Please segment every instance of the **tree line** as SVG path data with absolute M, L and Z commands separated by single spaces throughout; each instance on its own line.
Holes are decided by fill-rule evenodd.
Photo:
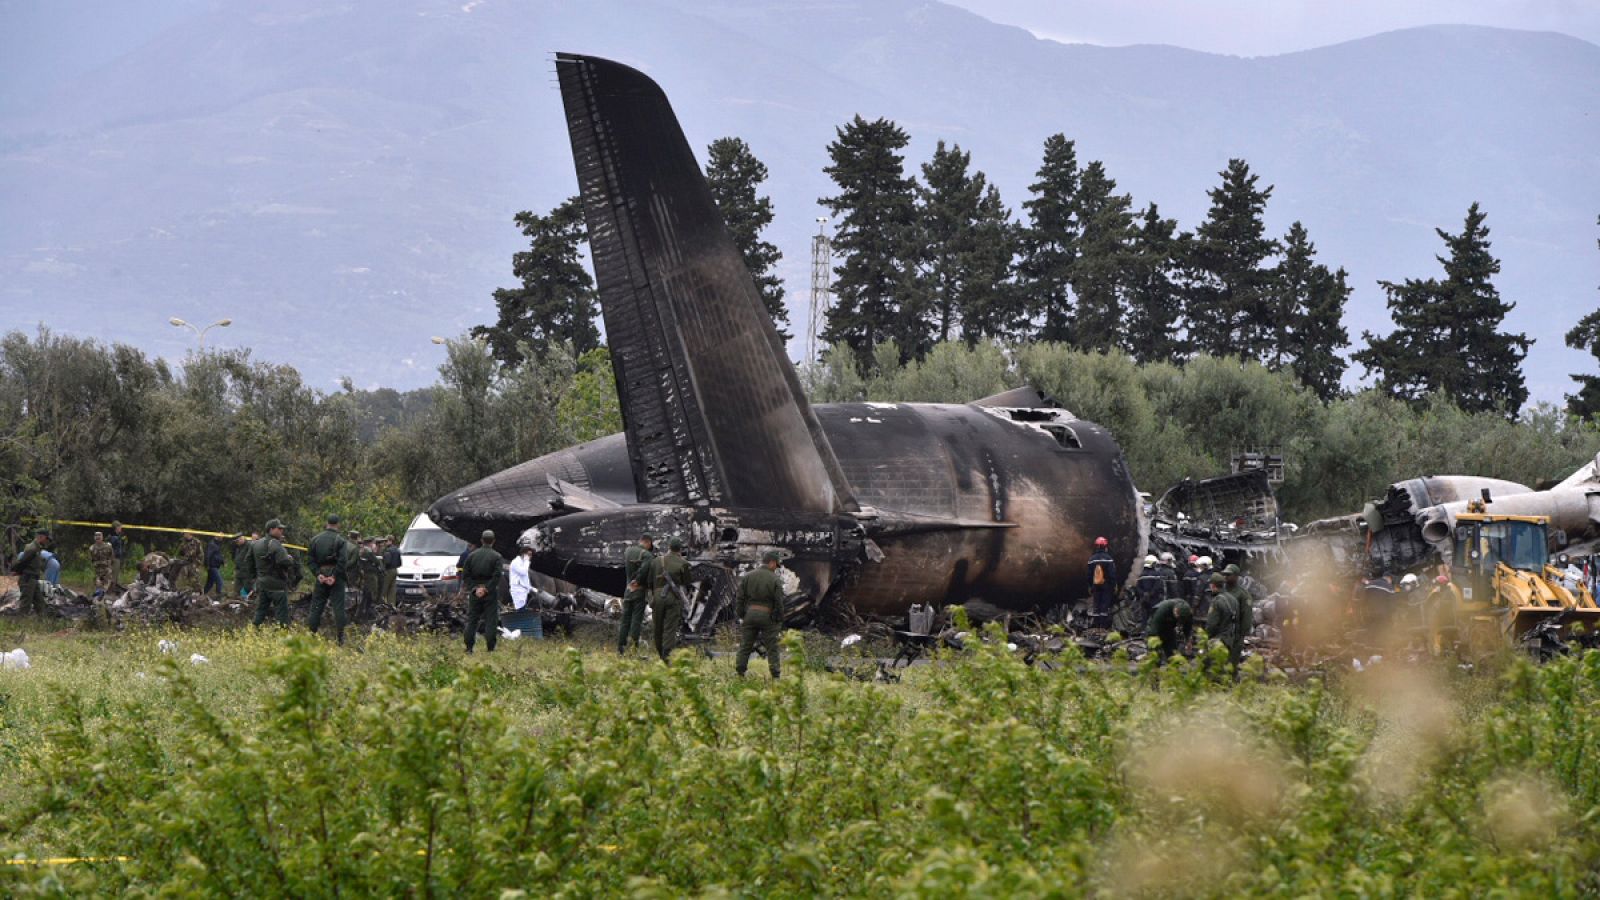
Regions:
M 941 141 L 917 174 L 906 171 L 907 132 L 890 120 L 856 118 L 836 130 L 825 169 L 838 191 L 818 200 L 834 218 L 835 298 L 822 337 L 831 345 L 847 347 L 865 372 L 880 365 L 879 347 L 892 341 L 903 363 L 922 360 L 940 342 L 1060 343 L 1082 350 L 1119 350 L 1139 363 L 1183 363 L 1198 356 L 1241 358 L 1291 374 L 1326 403 L 1343 394 L 1346 371 L 1353 361 L 1382 393 L 1415 404 L 1442 393 L 1468 412 L 1497 411 L 1513 417 L 1529 397 L 1521 366 L 1534 340 L 1503 329 L 1506 315 L 1515 308 L 1493 285 L 1501 264 L 1493 254 L 1486 211 L 1470 203 L 1458 231 L 1435 230 L 1442 244 L 1438 274 L 1380 281 L 1394 327 L 1386 336 L 1364 331 L 1355 351 L 1343 319 L 1352 290 L 1346 270 L 1321 261 L 1308 229 L 1298 220 L 1281 236 L 1268 235 L 1263 219 L 1274 189 L 1242 159 L 1231 159 L 1210 191 L 1207 217 L 1191 231 L 1120 190 L 1102 160 L 1080 163 L 1075 143 L 1059 133 L 1048 138 L 1018 217 L 965 150 Z M 582 209 L 574 197 L 544 216 L 524 212 L 516 218 L 533 243 L 513 264 L 520 286 L 496 292 L 498 322 L 480 329 L 506 363 L 517 360 L 506 348 L 565 340 L 582 349 L 597 343 L 594 284 L 582 267 Z M 782 286 L 773 272 L 781 253 L 761 235 L 773 218 L 772 202 L 760 190 L 769 172 L 743 140 L 727 136 L 708 147 L 706 178 L 781 334 L 789 336 Z M 1583 417 L 1600 410 L 1600 377 L 1580 374 L 1568 410 Z M 1600 357 L 1599 311 L 1572 328 L 1566 342 Z

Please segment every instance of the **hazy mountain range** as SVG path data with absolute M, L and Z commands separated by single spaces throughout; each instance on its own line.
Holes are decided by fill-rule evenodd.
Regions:
M 509 283 L 516 210 L 549 208 L 575 189 L 550 52 L 561 49 L 610 56 L 647 70 L 667 89 L 694 145 L 737 134 L 768 164 L 795 330 L 804 331 L 808 241 L 829 183 L 821 171 L 835 127 L 856 113 L 894 118 L 914 135 L 910 163 L 921 164 L 938 138 L 961 143 L 1019 209 L 1046 136 L 1059 130 L 1078 141 L 1081 159 L 1102 158 L 1122 188 L 1193 228 L 1228 157 L 1243 156 L 1275 189 L 1267 219 L 1277 233 L 1303 219 L 1326 262 L 1347 267 L 1357 287 L 1349 327 L 1387 329 L 1378 280 L 1435 274 L 1436 226 L 1457 230 L 1469 202 L 1482 201 L 1503 268 L 1501 292 L 1519 304 L 1510 325 L 1539 339 L 1526 368 L 1535 399 L 1558 400 L 1587 358 L 1562 347 L 1563 331 L 1599 302 L 1600 46 L 1558 34 L 1441 26 L 1394 32 L 1305 52 L 1245 59 L 1157 46 L 1111 48 L 1053 43 L 941 3 L 912 0 L 594 0 L 587 2 L 376 0 L 121 5 L 124 18 L 149 5 L 151 37 L 87 71 L 49 62 L 48 48 L 0 68 L 0 304 L 8 328 L 43 321 L 62 331 L 128 341 L 175 358 L 193 341 L 165 320 L 234 318 L 210 341 L 297 366 L 320 387 L 348 374 L 361 386 L 426 384 L 443 353 L 428 340 L 493 318 L 491 290 Z

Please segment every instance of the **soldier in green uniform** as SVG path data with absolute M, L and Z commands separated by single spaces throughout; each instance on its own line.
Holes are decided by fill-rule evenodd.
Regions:
M 1223 573 L 1225 580 L 1225 589 L 1234 595 L 1239 611 L 1241 641 L 1244 636 L 1248 636 L 1253 628 L 1253 605 L 1254 599 L 1240 581 L 1241 570 L 1237 564 L 1230 564 L 1224 568 Z
M 43 554 L 51 542 L 50 532 L 46 529 L 36 531 L 36 538 L 26 546 L 12 566 L 12 572 L 18 576 L 22 612 L 42 616 L 46 614 L 46 605 L 40 583 L 48 563 Z
M 280 520 L 272 519 L 266 523 L 266 535 L 252 542 L 247 560 L 247 579 L 258 599 L 252 623 L 259 627 L 271 611 L 280 625 L 287 626 L 290 621 L 288 594 L 290 582 L 297 579 L 294 569 L 296 564 L 282 543 L 286 531 Z
M 1193 611 L 1183 598 L 1173 595 L 1158 604 L 1147 623 L 1146 638 L 1155 637 L 1160 638 L 1159 657 L 1164 664 L 1191 636 L 1194 623 Z
M 630 644 L 636 647 L 639 641 L 649 592 L 645 582 L 646 571 L 654 558 L 652 534 L 643 533 L 636 544 L 627 548 L 624 556 L 626 588 L 622 603 L 622 616 L 619 628 L 617 645 L 619 654 L 625 653 Z
M 504 561 L 494 547 L 495 533 L 491 530 L 483 530 L 480 545 L 468 555 L 463 571 L 463 582 L 468 604 L 464 640 L 467 654 L 473 652 L 477 629 L 482 625 L 488 652 L 493 652 L 498 639 L 499 617 L 498 584 Z
M 382 560 L 376 548 L 376 539 L 369 539 L 362 546 L 359 553 L 363 590 L 364 594 L 362 611 L 363 615 L 372 615 L 381 596 L 382 582 Z
M 1242 657 L 1243 638 L 1238 601 L 1232 592 L 1224 589 L 1225 577 L 1222 573 L 1215 573 L 1210 577 L 1211 602 L 1205 625 L 1207 633 L 1212 639 L 1219 641 L 1228 649 L 1231 664 L 1236 670 Z
M 114 580 L 114 571 L 116 564 L 115 552 L 110 543 L 104 540 L 103 532 L 96 532 L 88 554 L 95 577 L 93 599 L 100 600 L 110 589 Z
M 235 593 L 242 600 L 248 596 L 252 585 L 244 578 L 247 566 L 246 560 L 250 553 L 250 544 L 258 535 L 247 536 L 241 533 L 234 538 L 235 549 L 233 558 L 234 564 L 234 571 Z
M 764 554 L 762 566 L 751 570 L 742 577 L 738 589 L 736 613 L 740 621 L 740 643 L 736 658 L 736 671 L 741 678 L 745 675 L 750 654 L 759 640 L 763 648 L 772 678 L 777 679 L 780 674 L 780 652 L 779 641 L 784 613 L 782 587 L 775 573 L 781 562 L 781 553 L 772 549 Z
M 664 663 L 678 643 L 684 616 L 685 591 L 690 584 L 690 565 L 681 554 L 683 543 L 679 537 L 672 537 L 669 542 L 669 553 L 652 559 L 647 570 L 646 581 L 652 590 L 650 602 L 653 620 L 653 644 Z
M 398 570 L 402 564 L 402 555 L 391 536 L 385 536 L 380 540 L 381 548 L 380 556 L 383 568 L 382 579 L 382 598 L 384 603 L 391 607 L 396 606 L 396 597 Z
M 339 533 L 340 516 L 328 515 L 325 529 L 309 542 L 306 556 L 308 565 L 315 579 L 307 624 L 308 631 L 318 633 L 324 610 L 331 605 L 338 643 L 343 644 L 345 627 L 347 622 L 345 573 L 353 548 Z

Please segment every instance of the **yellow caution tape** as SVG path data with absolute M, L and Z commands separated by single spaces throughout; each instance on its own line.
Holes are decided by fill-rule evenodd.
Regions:
M 182 534 L 186 533 L 201 536 L 213 536 L 225 538 L 231 538 L 236 536 L 238 532 L 222 532 L 173 527 L 157 526 L 130 525 L 126 523 L 121 523 L 121 527 L 126 530 L 140 530 Z M 92 522 L 60 519 L 52 519 L 52 524 L 110 529 L 113 523 Z M 285 543 L 286 547 L 305 551 L 306 546 L 295 544 Z
M 27 865 L 52 866 L 85 863 L 110 862 L 127 862 L 132 861 L 132 857 L 120 856 L 109 856 L 107 857 L 61 857 L 37 859 L 5 859 L 4 863 L 8 865 L 20 866 Z

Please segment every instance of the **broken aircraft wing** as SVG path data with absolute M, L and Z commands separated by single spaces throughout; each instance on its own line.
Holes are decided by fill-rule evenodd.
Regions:
M 585 210 L 594 265 L 634 477 L 640 502 L 708 506 L 761 506 L 824 513 L 855 511 L 858 507 L 827 438 L 802 393 L 801 386 L 664 93 L 651 79 L 629 67 L 594 57 L 558 53 L 557 70 Z

